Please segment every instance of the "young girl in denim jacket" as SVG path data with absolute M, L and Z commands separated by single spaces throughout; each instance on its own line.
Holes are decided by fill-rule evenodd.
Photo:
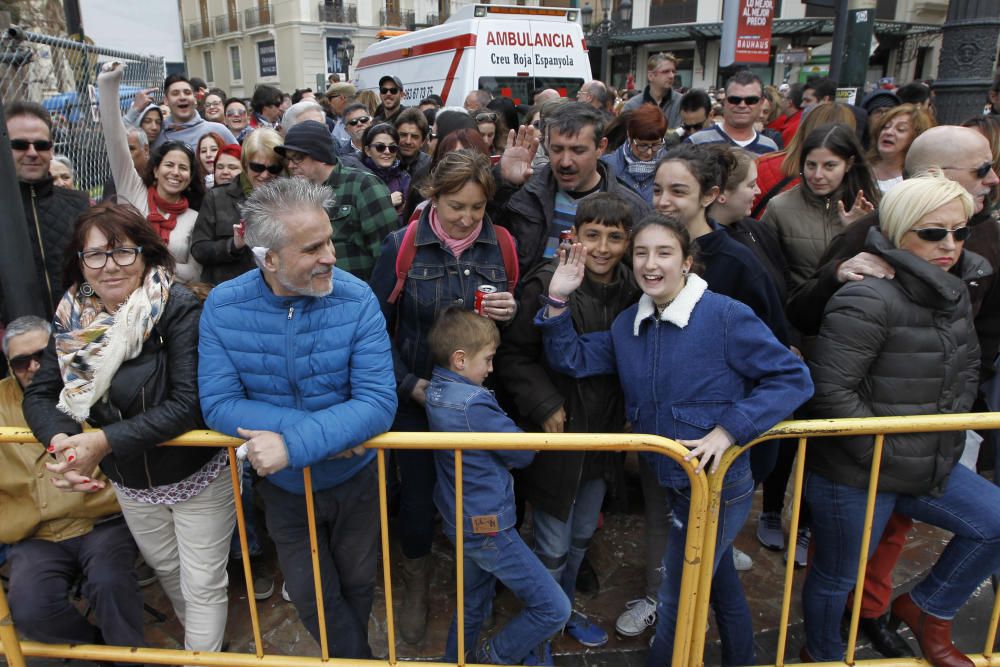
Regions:
M 674 439 L 691 450 L 686 459 L 699 458 L 698 470 L 717 470 L 722 455 L 729 447 L 747 444 L 811 397 L 812 385 L 806 366 L 775 338 L 769 329 L 744 304 L 707 290 L 705 281 L 692 271 L 696 254 L 684 224 L 675 217 L 651 213 L 634 228 L 632 252 L 634 275 L 643 294 L 638 304 L 620 313 L 609 331 L 578 335 L 569 318 L 566 301 L 583 279 L 585 251 L 580 243 L 564 254 L 549 287 L 547 303 L 535 320 L 542 327 L 547 358 L 554 369 L 575 377 L 617 373 L 625 394 L 626 416 L 635 432 L 655 434 Z M 691 483 L 682 468 L 665 456 L 643 454 L 655 470 L 673 514 L 664 562 L 664 576 L 658 593 L 656 634 L 648 660 L 650 667 L 668 665 L 672 656 Z M 714 567 L 723 559 L 732 562 L 732 543 L 749 514 L 754 484 L 745 453 L 734 462 L 726 474 L 722 495 Z M 722 643 L 724 665 L 754 664 L 753 635 L 750 612 L 738 580 L 733 577 L 725 585 L 737 590 L 713 602 Z

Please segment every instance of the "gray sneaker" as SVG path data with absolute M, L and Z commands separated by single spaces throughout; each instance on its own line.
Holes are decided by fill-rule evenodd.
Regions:
M 759 517 L 756 534 L 758 540 L 765 548 L 776 551 L 784 550 L 785 544 L 781 521 L 781 515 L 777 512 L 762 512 Z
M 734 566 L 737 571 L 748 571 L 752 568 L 753 564 L 752 558 L 747 554 L 734 546 L 733 550 Z
M 654 625 L 656 621 L 656 602 L 647 597 L 627 602 L 627 608 L 617 619 L 615 627 L 617 634 L 626 637 L 638 636 L 648 628 Z

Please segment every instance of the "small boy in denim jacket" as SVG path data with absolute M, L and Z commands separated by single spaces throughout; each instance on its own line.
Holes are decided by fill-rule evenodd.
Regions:
M 522 468 L 532 462 L 534 451 L 466 450 L 463 455 L 463 517 L 465 592 L 465 645 L 469 651 L 475 646 L 484 619 L 491 608 L 496 579 L 500 579 L 524 606 L 520 613 L 477 648 L 474 661 L 483 664 L 552 664 L 548 639 L 563 628 L 572 608 L 564 592 L 517 532 L 512 477 L 508 468 Z M 431 430 L 449 432 L 521 432 L 514 422 L 501 410 L 492 392 L 481 385 L 492 370 L 492 361 L 501 338 L 494 322 L 465 309 L 451 308 L 438 317 L 428 339 L 436 365 L 426 395 L 426 409 Z M 455 459 L 452 450 L 435 451 L 437 478 L 433 499 L 443 518 L 446 535 L 455 542 Z M 457 619 L 453 619 L 447 640 L 445 662 L 457 662 Z

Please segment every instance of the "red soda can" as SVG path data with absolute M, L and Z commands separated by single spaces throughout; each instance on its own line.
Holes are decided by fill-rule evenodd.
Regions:
M 496 287 L 487 284 L 478 286 L 476 291 L 474 303 L 474 309 L 478 314 L 483 315 L 484 299 L 484 295 L 495 293 L 498 291 Z

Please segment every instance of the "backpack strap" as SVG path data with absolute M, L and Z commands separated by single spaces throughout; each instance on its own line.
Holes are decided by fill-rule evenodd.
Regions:
M 388 299 L 388 304 L 395 304 L 402 291 L 410 268 L 416 254 L 415 237 L 418 225 L 418 221 L 413 221 L 408 224 L 398 251 L 395 264 L 395 269 L 397 280 L 393 290 Z
M 771 199 L 782 192 L 787 185 L 794 179 L 797 178 L 797 174 L 792 176 L 786 176 L 771 188 L 760 200 L 756 206 L 754 206 L 751 212 L 751 218 L 759 219 Z
M 498 245 L 501 252 L 506 274 L 508 279 L 508 291 L 513 294 L 519 280 L 519 266 L 517 258 L 516 245 L 512 236 L 508 230 L 503 227 L 494 225 L 494 229 L 496 234 Z

